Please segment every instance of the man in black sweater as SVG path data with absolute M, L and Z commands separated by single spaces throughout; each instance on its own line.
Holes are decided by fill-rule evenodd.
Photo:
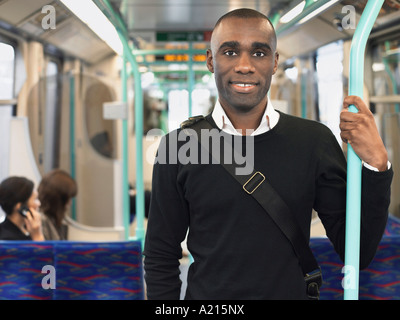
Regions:
M 187 246 L 194 260 L 189 269 L 186 299 L 307 299 L 305 281 L 299 261 L 290 242 L 262 207 L 218 164 L 213 164 L 210 158 L 192 148 L 196 144 L 181 129 L 164 137 L 159 148 L 153 174 L 152 196 L 144 254 L 148 299 L 179 299 L 181 283 L 179 276 L 179 260 L 182 256 L 181 244 L 188 231 Z M 342 151 L 331 131 L 317 122 L 298 118 L 275 111 L 267 95 L 273 74 L 277 71 L 279 55 L 276 51 L 276 37 L 272 24 L 264 15 L 250 9 L 239 9 L 224 15 L 216 24 L 211 41 L 211 47 L 207 52 L 207 67 L 214 73 L 219 94 L 219 100 L 208 120 L 223 138 L 235 137 L 233 146 L 241 146 L 241 152 L 268 180 L 292 211 L 306 239 L 309 240 L 311 213 L 313 208 L 318 212 L 328 236 L 343 260 L 344 253 L 346 191 L 346 162 Z M 393 173 L 389 163 L 386 150 L 376 128 L 373 117 L 364 102 L 357 97 L 347 97 L 345 101 L 340 123 L 342 139 L 350 143 L 357 154 L 366 164 L 363 169 L 361 252 L 360 265 L 365 268 L 373 258 L 386 225 L 390 195 L 390 186 Z M 360 111 L 356 114 L 348 112 L 347 106 L 353 103 Z

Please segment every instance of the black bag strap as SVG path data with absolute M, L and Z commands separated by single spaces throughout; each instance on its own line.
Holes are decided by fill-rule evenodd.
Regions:
M 261 172 L 254 170 L 250 175 L 236 175 L 236 166 L 223 160 L 219 162 L 242 186 L 245 192 L 253 197 L 263 207 L 290 242 L 299 260 L 307 286 L 307 292 L 310 299 L 318 299 L 319 295 L 319 288 L 322 284 L 322 274 L 317 262 L 302 231 L 290 209 Z M 201 140 L 201 130 L 206 129 L 210 130 L 215 129 L 207 119 L 203 115 L 190 118 L 180 125 L 183 130 L 190 128 L 196 132 L 196 137 L 205 149 L 210 152 L 208 144 Z M 188 130 L 185 134 L 190 134 Z

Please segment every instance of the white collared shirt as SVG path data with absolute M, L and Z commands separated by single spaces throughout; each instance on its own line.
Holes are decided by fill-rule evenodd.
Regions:
M 274 108 L 270 100 L 268 100 L 268 103 L 264 113 L 260 124 L 257 129 L 253 131 L 250 135 L 253 136 L 261 134 L 266 132 L 272 129 L 278 122 L 280 116 L 278 112 Z M 212 113 L 212 117 L 218 128 L 229 134 L 236 135 L 243 135 L 237 129 L 236 130 L 217 99 L 214 109 Z

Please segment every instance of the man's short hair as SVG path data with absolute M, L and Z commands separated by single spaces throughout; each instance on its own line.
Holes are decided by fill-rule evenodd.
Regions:
M 217 28 L 222 21 L 228 18 L 238 18 L 247 19 L 254 18 L 266 20 L 270 25 L 273 31 L 274 38 L 275 40 L 275 45 L 276 43 L 276 34 L 275 29 L 272 23 L 268 17 L 262 13 L 256 10 L 248 8 L 239 8 L 241 9 L 236 9 L 229 12 L 220 17 L 216 23 L 214 27 L 214 31 Z

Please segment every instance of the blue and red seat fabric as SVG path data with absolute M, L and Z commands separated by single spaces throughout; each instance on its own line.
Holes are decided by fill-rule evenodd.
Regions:
M 141 243 L 137 241 L 97 243 L 88 242 L 50 241 L 41 242 L 19 241 L 0 241 L 0 299 L 65 300 L 144 300 L 144 290 Z M 379 245 L 375 258 L 367 269 L 360 271 L 359 300 L 400 300 L 400 220 L 394 217 L 390 217 L 382 240 Z M 327 238 L 311 238 L 310 245 L 312 250 L 321 267 L 323 275 L 323 283 L 320 300 L 343 300 L 342 273 L 343 264 Z M 55 273 L 55 289 L 44 289 L 42 284 L 43 278 L 51 276 L 42 270 L 45 265 L 54 267 Z
M 400 219 L 390 216 L 387 225 L 384 235 L 379 245 L 375 258 L 368 267 L 359 273 L 359 300 L 400 300 Z M 327 238 L 312 238 L 310 242 L 311 249 L 320 265 L 323 276 L 323 283 L 320 296 L 320 300 L 342 300 L 344 292 L 342 285 L 342 281 L 344 276 L 342 272 L 343 264 L 330 242 Z
M 60 241 L 32 242 L 22 241 L 0 241 L 0 299 L 11 299 L 16 300 L 23 299 L 46 300 L 144 300 L 143 274 L 141 248 L 141 243 L 136 241 L 122 242 L 95 243 Z M 46 289 L 42 282 L 49 284 L 53 278 L 54 282 L 53 288 Z M 42 270 L 46 265 L 54 268 L 54 276 L 50 271 Z

